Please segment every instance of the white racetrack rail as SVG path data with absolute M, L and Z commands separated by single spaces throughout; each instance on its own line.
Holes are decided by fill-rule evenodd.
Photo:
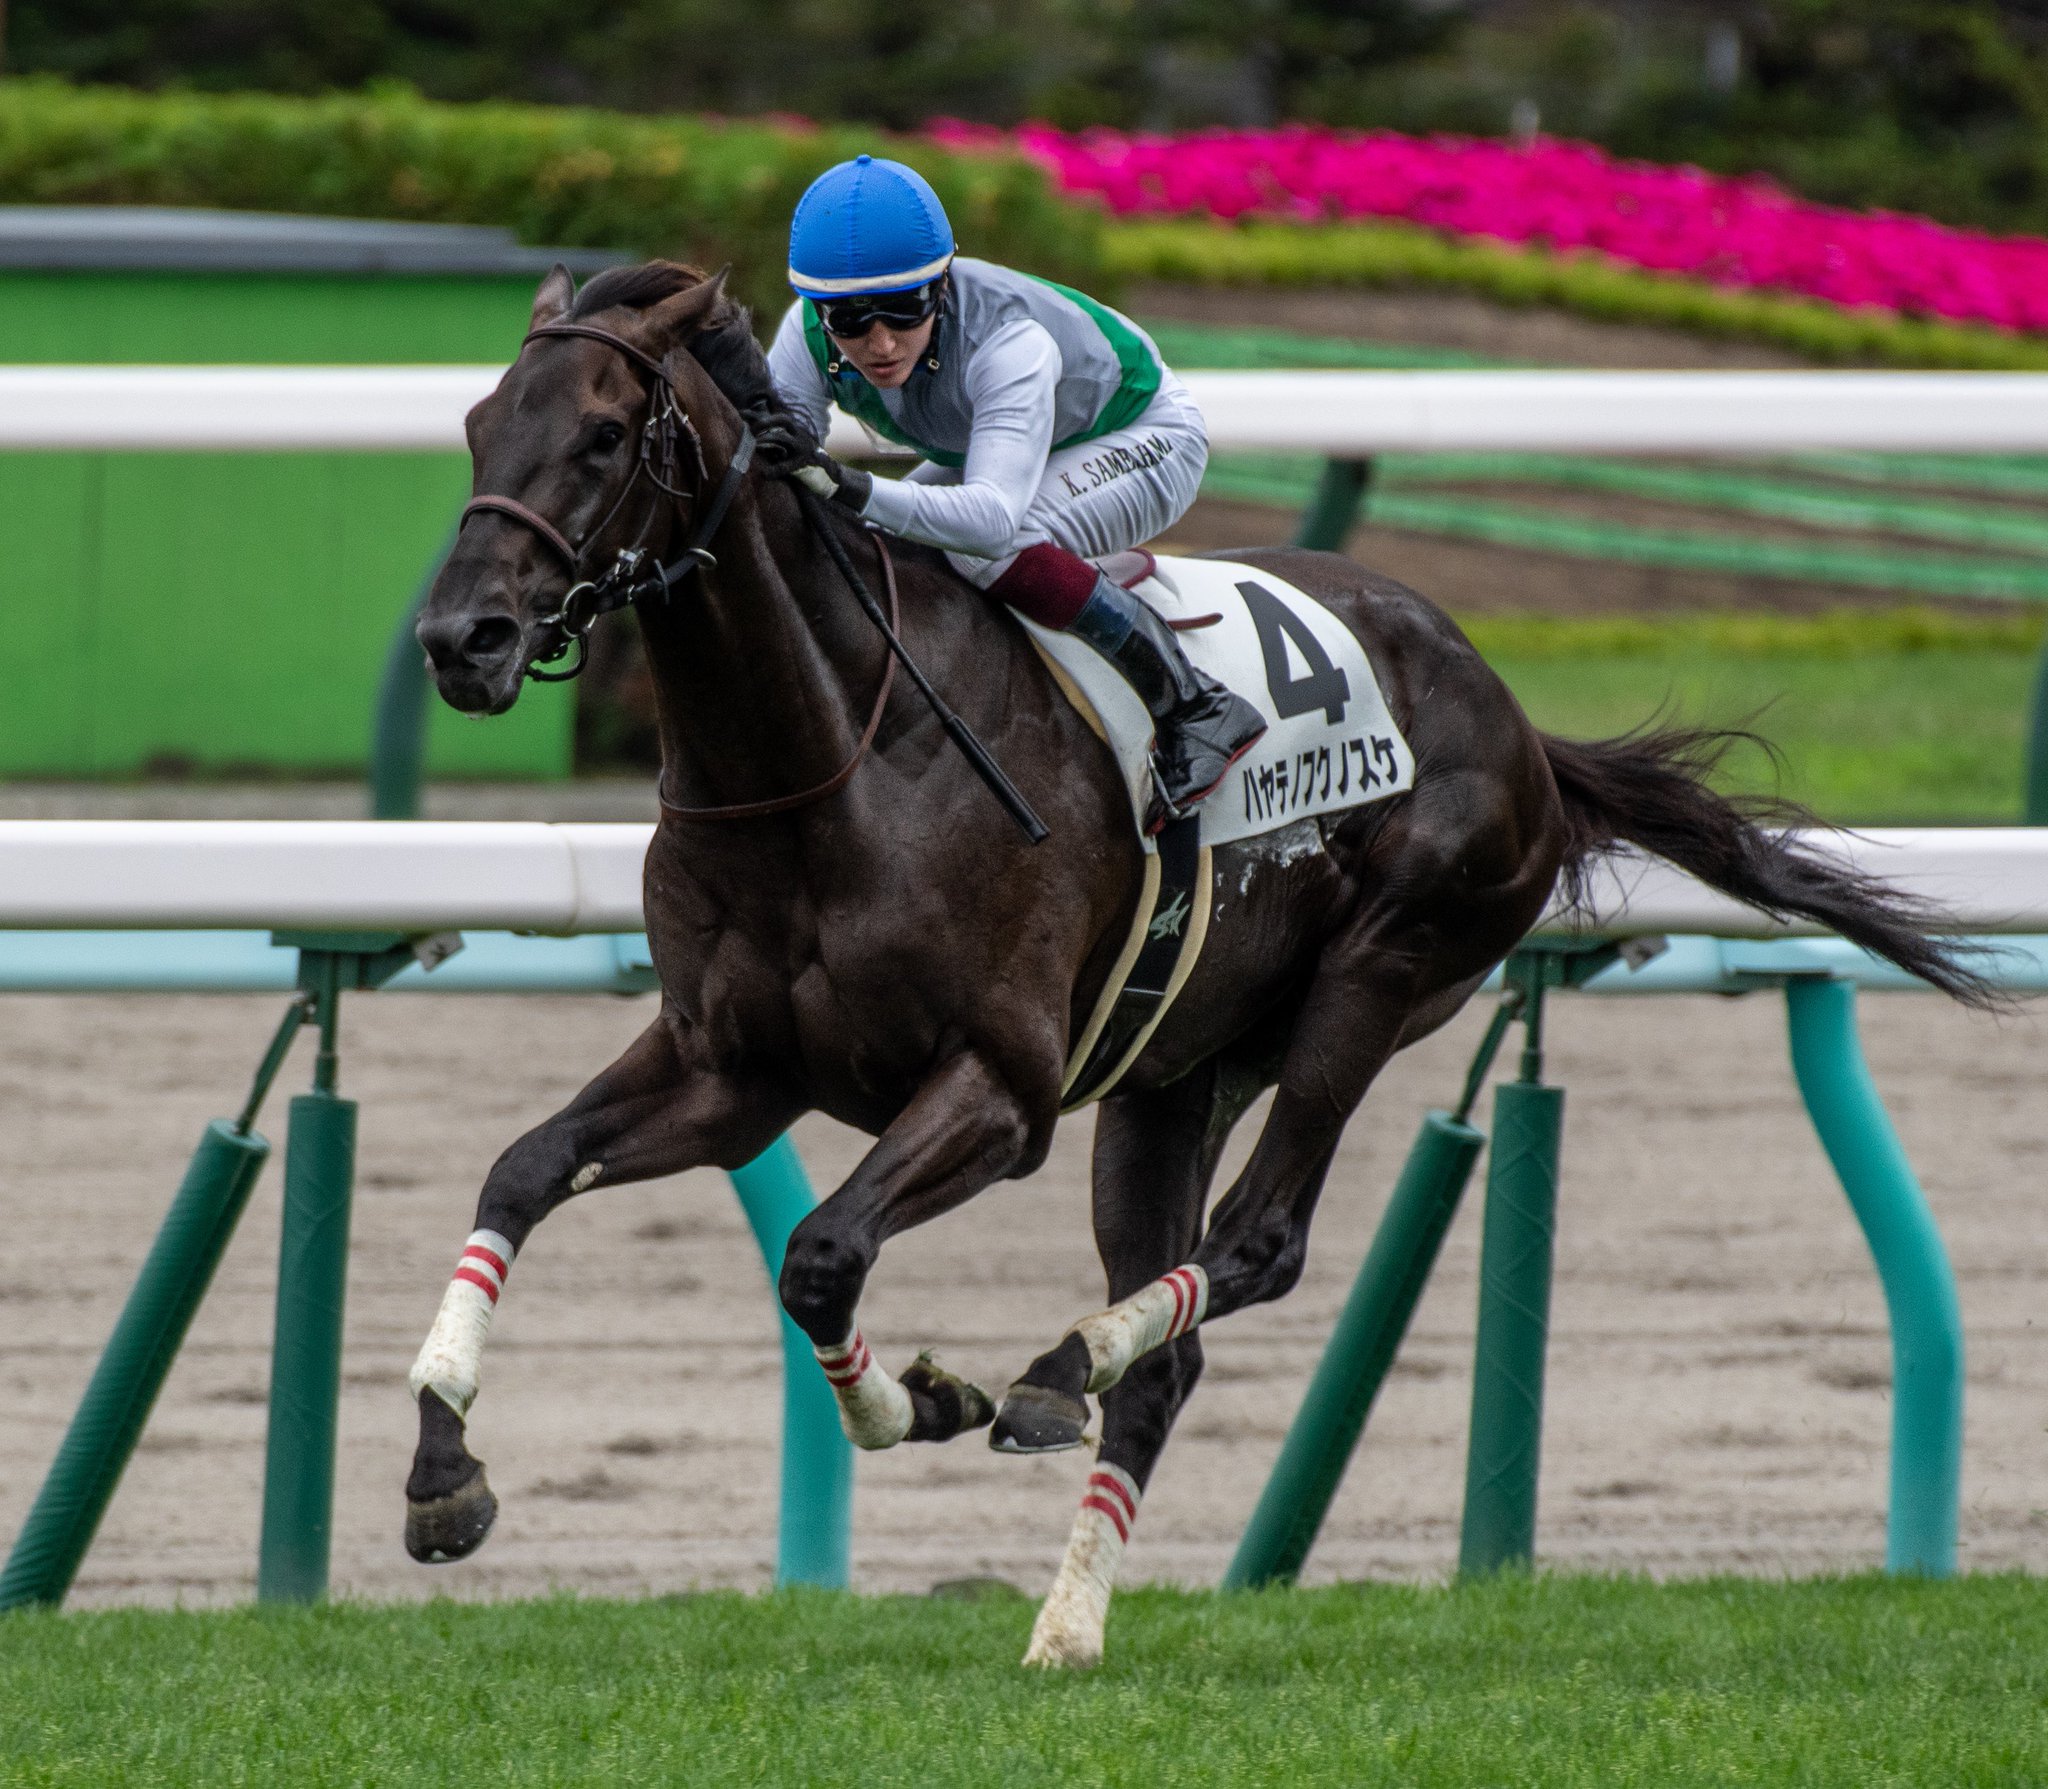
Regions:
M 652 829 L 644 825 L 461 822 L 127 821 L 0 821 L 0 929 L 348 929 L 423 934 L 448 930 L 513 930 L 563 935 L 641 931 L 641 865 Z M 1802 843 L 1947 908 L 1959 930 L 1975 934 L 2048 934 L 2048 829 L 1892 829 L 1803 835 Z M 1617 938 L 1680 934 L 1746 939 L 1817 935 L 1819 927 L 1780 923 L 1711 891 L 1665 863 L 1622 852 L 1601 862 L 1592 873 L 1592 917 L 1570 929 L 1581 935 Z
M 1833 449 L 1982 452 L 2048 451 L 2048 374 L 1892 372 L 1195 371 L 1184 373 L 1217 450 L 1286 450 L 1342 457 L 1439 450 L 1731 454 Z M 0 450 L 463 451 L 463 416 L 502 376 L 498 366 L 51 366 L 0 366 Z M 854 421 L 838 417 L 829 444 L 837 454 L 873 454 L 877 445 Z

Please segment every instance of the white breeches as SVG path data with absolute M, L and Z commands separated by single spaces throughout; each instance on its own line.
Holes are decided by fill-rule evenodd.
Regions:
M 1008 569 L 1019 551 L 1049 541 L 1088 559 L 1131 548 L 1162 535 L 1183 517 L 1196 498 L 1209 454 L 1205 424 L 1187 389 L 1170 373 L 1144 414 L 1127 428 L 1052 453 L 1034 499 L 1026 511 L 1008 553 L 990 560 L 948 552 L 949 563 L 980 588 L 987 588 Z M 925 482 L 958 482 L 959 471 L 926 464 L 915 475 Z

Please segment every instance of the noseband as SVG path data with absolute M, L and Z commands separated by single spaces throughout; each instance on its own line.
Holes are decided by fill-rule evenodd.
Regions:
M 641 436 L 638 464 L 603 518 L 588 533 L 582 546 L 573 545 L 553 522 L 510 497 L 486 494 L 473 497 L 463 509 L 457 531 L 477 512 L 502 515 L 528 528 L 562 561 L 572 581 L 558 610 L 538 620 L 561 631 L 564 640 L 559 650 L 527 667 L 526 675 L 538 681 L 564 681 L 579 675 L 587 659 L 587 634 L 598 617 L 644 600 L 666 599 L 694 574 L 717 566 L 708 544 L 726 516 L 753 459 L 756 443 L 752 430 L 742 422 L 739 442 L 717 487 L 677 560 L 667 565 L 652 564 L 644 546 L 621 548 L 613 564 L 594 580 L 581 579 L 584 551 L 607 529 L 642 477 L 677 502 L 700 496 L 708 477 L 701 436 L 679 402 L 673 382 L 659 361 L 618 334 L 590 324 L 561 322 L 539 325 L 522 340 L 521 348 L 541 337 L 579 337 L 603 343 L 651 375 L 649 414 Z M 680 482 L 681 447 L 686 440 L 695 466 L 694 479 L 686 486 Z M 556 671 L 541 668 L 566 656 L 574 648 L 572 663 Z

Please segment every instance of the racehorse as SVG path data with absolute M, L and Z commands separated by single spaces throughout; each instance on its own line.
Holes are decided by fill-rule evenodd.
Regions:
M 1100 1395 L 1100 1462 L 1084 1504 L 1112 1516 L 1119 1542 L 1203 1361 L 1198 1325 L 1288 1292 L 1301 1274 L 1314 1209 L 1344 1125 L 1389 1057 L 1449 1021 L 1594 854 L 1625 841 L 1760 909 L 1815 920 L 1968 1002 L 1990 998 L 1955 947 L 1928 936 L 1932 912 L 1767 830 L 1778 810 L 1722 798 L 1705 781 L 1729 735 L 1669 729 L 1576 743 L 1541 734 L 1444 612 L 1413 591 L 1333 554 L 1259 549 L 1226 555 L 1309 592 L 1356 633 L 1416 761 L 1411 790 L 1308 822 L 1310 849 L 1218 846 L 1212 873 L 1230 887 L 1185 990 L 1097 1116 L 1092 1212 L 1110 1303 L 1027 1367 L 1001 1407 L 924 1358 L 897 1378 L 875 1365 L 854 1322 L 863 1283 L 888 1239 L 1042 1163 L 1059 1117 L 1063 1069 L 1130 929 L 1144 861 L 1118 766 L 1015 623 L 926 548 L 880 541 L 749 460 L 756 426 L 780 410 L 746 314 L 697 269 L 659 262 L 601 274 L 579 292 L 559 267 L 541 284 L 520 357 L 467 419 L 476 495 L 417 625 L 441 696 L 466 713 L 499 714 L 589 626 L 605 592 L 633 591 L 657 694 L 662 814 L 644 862 L 645 919 L 663 1001 L 650 1028 L 565 1108 L 510 1145 L 484 1181 L 471 1245 L 414 1375 L 421 1434 L 408 1490 L 407 1546 L 418 1559 L 460 1558 L 483 1541 L 497 1508 L 463 1435 L 487 1322 L 516 1250 L 555 1207 L 587 1189 L 751 1160 L 805 1111 L 823 1111 L 877 1139 L 862 1163 L 791 1235 L 778 1293 L 819 1354 L 856 1442 L 941 1441 L 994 1420 L 995 1445 L 1022 1452 L 1077 1444 Z M 840 559 L 889 592 L 903 639 L 1051 828 L 1034 848 L 978 782 L 849 593 Z M 1084 1664 L 1098 1657 L 1115 1553 L 1092 1545 L 1077 1541 L 1039 1618 L 1028 1661 Z M 1277 1091 L 1249 1163 L 1204 1221 L 1212 1177 L 1231 1127 L 1267 1087 Z M 673 587 L 643 568 L 675 556 Z

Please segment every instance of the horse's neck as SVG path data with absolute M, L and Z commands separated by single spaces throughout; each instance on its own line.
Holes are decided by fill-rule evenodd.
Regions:
M 750 802 L 798 792 L 829 779 L 854 751 L 865 716 L 866 692 L 880 675 L 880 647 L 786 489 L 769 485 L 741 498 L 718 537 L 718 566 L 687 585 L 664 612 L 642 616 L 658 711 L 665 785 L 672 800 L 687 806 Z

